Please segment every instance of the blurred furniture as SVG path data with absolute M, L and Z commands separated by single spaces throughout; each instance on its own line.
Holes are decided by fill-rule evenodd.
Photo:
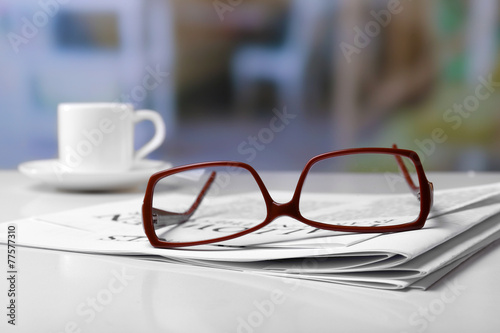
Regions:
M 325 21 L 329 16 L 333 3 L 329 1 L 317 0 L 306 1 L 302 0 L 291 0 L 284 44 L 275 48 L 253 45 L 244 46 L 234 52 L 231 65 L 236 104 L 239 112 L 248 107 L 247 103 L 251 101 L 256 84 L 263 81 L 267 81 L 275 84 L 279 104 L 301 111 L 304 109 L 305 96 L 310 84 L 314 82 L 315 78 L 308 78 L 308 67 L 313 59 L 320 36 L 321 28 L 324 28 Z
M 434 33 L 431 28 L 433 3 L 428 0 L 401 3 L 396 11 L 390 15 L 388 26 L 382 26 L 373 13 L 380 15 L 380 11 L 389 12 L 387 1 L 372 2 L 341 0 L 339 20 L 335 22 L 339 40 L 357 48 L 357 52 L 352 52 L 349 57 L 339 51 L 333 59 L 331 112 L 333 120 L 333 130 L 336 136 L 335 148 L 345 148 L 354 146 L 374 132 L 395 111 L 407 104 L 417 101 L 430 92 L 437 75 L 437 58 L 435 53 Z M 366 33 L 374 26 L 378 26 L 377 33 Z M 363 44 L 359 42 L 361 33 L 365 35 Z

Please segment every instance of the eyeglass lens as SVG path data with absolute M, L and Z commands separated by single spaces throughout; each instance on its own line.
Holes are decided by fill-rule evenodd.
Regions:
M 405 224 L 413 221 L 420 215 L 420 202 L 412 191 L 401 170 L 395 155 L 368 153 L 339 156 L 322 160 L 314 164 L 309 171 L 303 186 L 299 203 L 299 210 L 306 219 L 331 225 L 374 227 Z M 408 157 L 400 156 L 400 161 L 405 167 L 415 186 L 419 187 L 418 179 L 413 162 Z
M 264 221 L 267 213 L 265 201 L 261 192 L 254 178 L 248 170 L 237 167 L 224 166 L 202 168 L 181 172 L 162 179 L 155 186 L 153 197 L 153 219 L 155 223 L 156 233 L 160 240 L 176 243 L 181 242 L 193 242 L 214 239 L 241 232 L 257 225 Z M 245 193 L 240 193 L 243 188 Z

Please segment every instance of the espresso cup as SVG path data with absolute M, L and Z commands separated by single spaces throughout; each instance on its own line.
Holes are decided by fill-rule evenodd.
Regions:
M 150 110 L 135 110 L 132 104 L 118 103 L 65 103 L 58 106 L 58 138 L 59 162 L 68 170 L 82 172 L 109 172 L 130 170 L 137 161 L 144 158 L 162 144 L 165 138 L 165 125 L 161 116 L 158 112 Z M 134 130 L 135 124 L 146 120 L 153 122 L 155 130 L 153 138 L 135 152 L 134 146 Z

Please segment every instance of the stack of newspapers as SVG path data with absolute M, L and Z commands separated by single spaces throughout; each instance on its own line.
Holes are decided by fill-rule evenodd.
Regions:
M 14 221 L 20 236 L 18 245 L 41 248 L 97 254 L 109 254 L 133 257 L 139 260 L 151 260 L 181 265 L 195 265 L 218 269 L 233 270 L 291 278 L 303 279 L 384 289 L 427 288 L 461 263 L 500 237 L 500 224 L 497 216 L 500 212 L 500 184 L 487 185 L 435 191 L 433 209 L 423 229 L 407 232 L 368 234 L 335 232 L 311 233 L 307 225 L 296 223 L 280 223 L 279 219 L 271 222 L 281 226 L 268 232 L 240 237 L 239 243 L 205 245 L 201 247 L 174 249 L 158 249 L 151 246 L 144 233 L 141 214 L 142 198 L 106 204 Z M 6 228 L 0 228 L 0 243 L 6 243 Z M 239 196 L 232 196 L 224 199 L 221 205 L 231 204 Z M 231 226 L 238 226 L 238 221 L 231 221 Z M 218 216 L 212 216 L 215 224 Z M 290 193 L 281 193 L 284 197 Z

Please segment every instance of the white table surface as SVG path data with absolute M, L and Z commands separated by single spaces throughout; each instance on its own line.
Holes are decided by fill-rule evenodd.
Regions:
M 7 247 L 0 244 L 0 265 L 4 273 L 0 281 L 0 299 L 1 309 L 0 332 L 223 332 L 484 332 L 500 332 L 500 242 L 495 242 L 450 273 L 428 290 L 390 291 L 267 277 L 251 274 L 136 260 L 122 257 L 93 255 L 18 247 L 17 326 L 7 325 Z M 39 184 L 13 171 L 0 171 L 0 222 L 143 195 L 143 189 L 118 193 L 81 193 L 61 192 Z M 500 174 L 430 174 L 429 179 L 434 182 L 436 189 L 495 182 L 500 181 Z M 269 188 L 292 190 L 297 180 L 297 174 L 264 173 L 262 178 Z

